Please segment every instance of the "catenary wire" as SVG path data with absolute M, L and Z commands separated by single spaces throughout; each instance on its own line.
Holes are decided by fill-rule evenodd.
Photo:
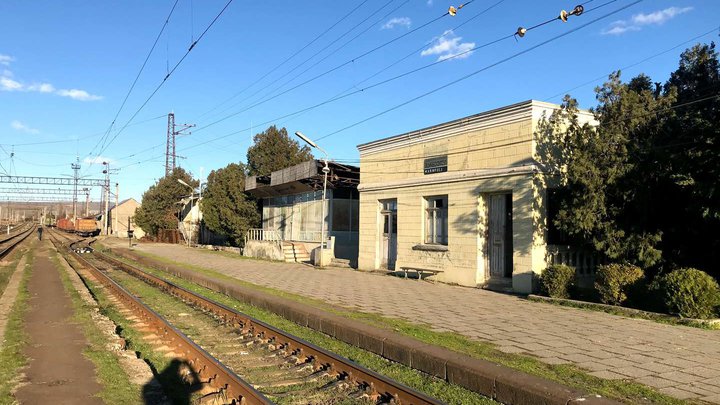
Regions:
M 493 67 L 501 64 L 568 35 L 626 9 L 643 1 L 644 0 L 636 0 L 636 1 L 608 13 L 578 27 L 544 41 L 532 47 L 514 54 L 510 56 L 467 75 L 461 77 L 443 86 L 430 91 L 423 94 L 392 108 L 337 131 L 317 139 L 323 139 L 368 121 L 376 117 L 401 107 L 435 92 L 439 90 L 467 79 Z M 187 150 L 249 130 L 247 128 L 237 131 L 207 140 L 203 142 L 192 145 L 181 150 Z M 299 113 L 295 112 L 257 125 L 262 125 Z M 611 0 L 587 12 L 601 8 L 619 0 Z M 145 161 L 141 161 L 122 166 L 125 167 L 142 163 Z M 154 157 L 150 159 L 155 159 L 158 157 Z
M 406 0 L 402 3 L 391 10 L 350 39 L 330 52 L 322 58 L 306 68 L 306 69 L 290 78 L 283 83 L 266 92 L 252 103 L 261 101 L 271 96 L 280 89 L 290 83 L 330 57 L 354 41 L 374 26 L 386 19 L 390 15 L 402 7 L 410 2 L 410 0 Z M 291 73 L 295 71 L 317 56 L 363 24 L 396 0 L 389 0 L 386 4 L 359 23 L 352 27 L 325 47 L 304 60 L 282 76 L 269 83 L 266 87 L 270 87 Z M 222 111 L 221 114 L 224 113 L 248 100 L 266 89 L 260 88 L 250 95 Z M 241 111 L 237 114 L 244 112 L 245 111 Z
M 298 50 L 293 53 L 271 69 L 259 78 L 251 82 L 251 84 L 245 87 L 224 101 L 207 111 L 201 114 L 198 118 L 202 118 L 211 112 L 217 109 L 251 88 L 276 71 L 313 44 L 346 19 L 370 0 L 364 0 L 329 27 Z
M 110 124 L 103 136 L 93 148 L 88 155 L 91 155 L 98 146 L 102 148 L 114 126 L 116 121 L 123 109 L 130 95 L 134 89 L 152 54 L 159 40 L 164 32 L 177 5 L 180 0 L 175 0 L 173 5 L 154 41 L 133 81 Z
M 643 1 L 644 0 L 637 0 L 579 26 L 514 54 L 466 75 L 417 96 L 411 99 L 375 114 L 335 131 L 318 138 L 317 140 L 321 140 L 345 131 L 359 125 L 388 113 L 423 98 L 435 93 L 449 86 L 451 86 L 475 76 L 478 74 L 532 51 L 540 47 L 564 37 L 626 9 Z M 611 0 L 586 12 L 590 12 L 615 2 L 619 0 Z
M 241 113 L 256 107 L 279 97 L 329 74 L 336 71 L 369 55 L 409 35 L 438 21 L 448 15 L 449 11 L 424 23 L 421 25 L 375 47 L 363 53 L 310 78 L 292 87 L 270 97 L 261 100 L 241 110 L 228 115 L 211 123 L 196 129 L 195 132 L 202 130 L 240 114 Z M 471 1 L 465 4 L 473 3 Z
M 208 25 L 205 29 L 191 45 L 185 53 L 150 94 L 125 124 L 110 140 L 98 154 L 98 156 L 102 154 L 127 127 L 149 102 L 166 82 L 174 72 L 183 62 L 198 43 L 202 40 L 209 30 L 223 14 L 233 1 L 234 0 L 229 0 L 222 9 Z

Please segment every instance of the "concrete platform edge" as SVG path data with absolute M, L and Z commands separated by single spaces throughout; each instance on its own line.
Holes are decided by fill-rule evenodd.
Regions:
M 165 263 L 154 259 L 134 254 L 127 249 L 112 248 L 112 252 L 120 256 L 169 273 L 252 305 L 272 312 L 298 324 L 315 330 L 352 345 L 478 393 L 506 404 L 529 405 L 533 404 L 562 405 L 581 403 L 586 404 L 618 404 L 619 402 L 565 386 L 545 378 L 534 376 L 514 369 L 437 346 L 431 345 L 398 333 L 339 316 L 299 302 L 261 292 L 245 286 L 230 283 L 174 265 Z

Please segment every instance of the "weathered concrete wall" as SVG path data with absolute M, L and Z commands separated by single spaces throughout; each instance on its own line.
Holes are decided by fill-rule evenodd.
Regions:
M 248 240 L 243 250 L 243 256 L 284 261 L 284 255 L 281 248 L 276 243 L 269 241 L 260 241 Z

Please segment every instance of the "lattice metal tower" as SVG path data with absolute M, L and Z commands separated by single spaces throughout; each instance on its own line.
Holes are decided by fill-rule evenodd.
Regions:
M 76 163 L 72 163 L 71 166 L 74 172 L 73 176 L 74 180 L 73 195 L 73 222 L 77 217 L 77 205 L 78 189 L 79 171 L 81 167 L 79 163 L 79 157 L 76 157 Z
M 176 136 L 181 135 L 188 135 L 192 132 L 183 132 L 195 126 L 195 124 L 183 124 L 176 127 L 174 112 L 168 114 L 167 138 L 166 145 L 166 151 L 165 176 L 169 176 L 176 167 L 176 158 L 178 157 L 176 153 Z

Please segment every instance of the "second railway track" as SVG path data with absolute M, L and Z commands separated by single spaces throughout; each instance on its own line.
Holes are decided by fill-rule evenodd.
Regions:
M 251 393 L 240 394 L 234 401 L 246 403 L 327 404 L 383 403 L 406 404 L 439 404 L 440 402 L 351 361 L 240 312 L 102 253 L 79 254 L 72 252 L 73 258 L 107 286 L 114 283 L 129 291 L 124 295 L 140 295 L 148 306 L 160 313 L 170 324 L 193 338 L 192 342 L 219 359 L 217 367 L 224 367 L 254 389 L 261 398 L 249 398 Z M 154 293 L 150 290 L 161 290 L 162 294 Z M 228 396 L 228 403 L 232 403 L 232 396 Z

